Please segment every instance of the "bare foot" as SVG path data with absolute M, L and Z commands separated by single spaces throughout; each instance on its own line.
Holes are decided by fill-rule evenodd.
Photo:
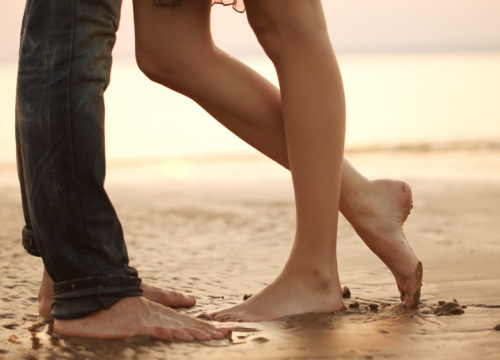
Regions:
M 410 308 L 417 306 L 419 302 L 422 279 L 422 265 L 411 248 L 405 237 L 402 227 L 409 214 L 412 207 L 412 195 L 410 186 L 402 181 L 386 180 L 369 181 L 368 186 L 348 196 L 341 201 L 342 210 L 344 215 L 365 243 L 388 267 L 395 277 L 403 304 Z
M 331 313 L 344 308 L 341 289 L 337 276 L 334 280 L 320 275 L 317 271 L 310 271 L 290 272 L 285 269 L 274 281 L 257 294 L 237 306 L 204 316 L 217 321 L 242 321 L 251 322 L 272 320 L 286 316 L 307 313 Z
M 163 305 L 169 307 L 193 307 L 196 303 L 196 297 L 189 295 L 185 295 L 175 291 L 167 291 L 155 286 L 153 286 L 143 282 L 141 285 L 143 292 L 143 297 L 149 300 Z M 45 269 L 44 270 L 42 281 L 38 294 L 39 308 L 39 314 L 44 317 L 51 318 L 51 305 L 54 299 L 53 286 L 54 282 L 53 281 Z
M 53 285 L 54 283 L 50 276 L 44 268 L 41 284 L 39 290 L 38 295 L 39 315 L 48 318 L 52 317 L 51 310 L 51 305 L 54 299 Z
M 202 340 L 222 339 L 230 333 L 229 329 L 216 328 L 207 323 L 179 313 L 172 309 L 148 300 L 143 297 L 128 297 L 119 301 L 108 310 L 103 310 L 79 319 L 66 320 L 54 319 L 54 332 L 59 335 L 100 339 L 124 339 L 139 335 L 147 335 L 164 340 L 181 340 L 185 341 Z

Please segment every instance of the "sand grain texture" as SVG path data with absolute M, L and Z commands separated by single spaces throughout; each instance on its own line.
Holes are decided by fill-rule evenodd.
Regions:
M 399 296 L 391 274 L 364 246 L 343 218 L 340 222 L 338 247 L 342 283 L 350 288 L 350 297 L 345 299 L 346 309 L 340 313 L 295 316 L 261 324 L 238 323 L 230 341 L 189 344 L 163 342 L 140 338 L 127 341 L 100 341 L 61 338 L 51 335 L 51 324 L 37 316 L 37 292 L 42 270 L 41 261 L 26 254 L 19 243 L 22 217 L 14 168 L 0 168 L 0 359 L 333 359 L 454 359 L 459 358 L 498 359 L 500 355 L 500 332 L 494 329 L 500 322 L 500 243 L 497 229 L 500 215 L 500 152 L 459 152 L 447 151 L 427 153 L 352 154 L 353 163 L 373 178 L 383 175 L 402 178 L 413 186 L 414 208 L 406 226 L 407 236 L 424 264 L 423 304 L 416 310 L 404 310 L 399 305 Z M 290 249 L 295 220 L 291 184 L 288 173 L 265 159 L 256 157 L 225 160 L 173 160 L 142 165 L 132 164 L 112 164 L 109 169 L 107 187 L 123 223 L 132 265 L 138 268 L 144 280 L 164 287 L 195 294 L 199 305 L 185 312 L 195 315 L 229 306 L 258 291 L 278 273 Z

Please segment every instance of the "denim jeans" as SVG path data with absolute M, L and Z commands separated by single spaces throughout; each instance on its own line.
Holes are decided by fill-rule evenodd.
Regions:
M 55 300 L 52 306 L 53 316 L 62 319 L 83 317 L 98 310 L 109 308 L 123 297 L 141 296 L 140 281 L 136 270 L 130 266 L 121 226 L 114 209 L 104 189 L 105 167 L 104 126 L 104 107 L 103 94 L 109 82 L 111 66 L 111 54 L 120 17 L 121 0 L 27 0 L 21 34 L 16 109 L 16 138 L 18 167 L 24 215 L 26 224 L 22 232 L 23 245 L 29 253 L 41 256 L 48 272 L 54 281 Z

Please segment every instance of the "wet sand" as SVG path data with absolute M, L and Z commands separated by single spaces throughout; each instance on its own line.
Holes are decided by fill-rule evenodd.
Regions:
M 22 218 L 15 170 L 8 166 L 0 167 L 0 292 L 0 359 L 347 359 L 498 359 L 500 355 L 500 332 L 494 329 L 500 322 L 500 240 L 497 232 L 500 216 L 500 151 L 476 149 L 472 151 L 413 151 L 356 153 L 350 154 L 353 163 L 370 177 L 398 177 L 413 185 L 414 209 L 406 224 L 406 234 L 424 265 L 423 304 L 416 310 L 402 309 L 399 305 L 398 293 L 391 274 L 365 247 L 344 219 L 340 220 L 338 248 L 342 284 L 350 288 L 351 297 L 345 299 L 347 310 L 334 314 L 301 315 L 265 323 L 240 323 L 230 340 L 193 344 L 164 342 L 141 338 L 124 341 L 98 341 L 62 338 L 51 335 L 51 326 L 37 315 L 37 292 L 42 270 L 41 261 L 24 253 L 20 244 Z M 292 190 L 288 172 L 259 156 L 242 157 L 174 159 L 146 163 L 110 163 L 107 186 L 123 224 L 132 265 L 138 268 L 143 279 L 160 286 L 195 294 L 199 304 L 185 312 L 195 315 L 236 304 L 268 283 L 279 271 L 289 251 L 294 229 L 294 214 Z

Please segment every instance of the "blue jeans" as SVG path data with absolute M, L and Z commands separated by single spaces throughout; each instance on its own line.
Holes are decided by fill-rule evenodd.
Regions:
M 104 107 L 103 94 L 109 82 L 111 66 L 111 54 L 120 17 L 121 0 L 27 0 L 21 34 L 16 109 L 16 137 L 18 168 L 24 214 L 26 224 L 22 232 L 24 246 L 29 253 L 42 257 L 45 267 L 54 281 L 55 300 L 52 306 L 53 316 L 62 319 L 83 317 L 93 312 L 108 308 L 124 297 L 141 296 L 140 281 L 136 270 L 130 266 L 121 225 L 103 186 L 105 174 L 104 123 Z

